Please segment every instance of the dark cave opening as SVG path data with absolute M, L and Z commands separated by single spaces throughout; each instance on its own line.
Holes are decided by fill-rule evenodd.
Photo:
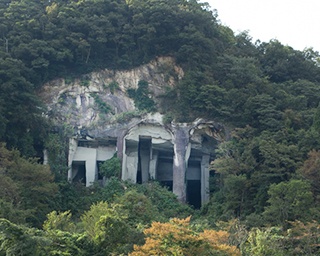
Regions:
M 187 203 L 191 205 L 196 209 L 200 209 L 201 207 L 201 181 L 199 180 L 188 180 L 187 183 Z
M 72 172 L 76 174 L 75 175 L 72 181 L 75 182 L 79 182 L 85 184 L 86 184 L 86 170 L 85 161 L 74 161 L 72 164 Z
M 151 137 L 143 136 L 139 136 L 138 153 L 138 167 L 136 181 L 139 184 L 146 183 L 149 179 L 149 168 L 151 152 Z
M 187 174 L 187 179 L 186 184 L 187 188 L 186 192 L 187 200 L 188 204 L 192 205 L 195 209 L 200 209 L 201 207 L 201 160 L 195 157 L 189 159 L 188 163 Z

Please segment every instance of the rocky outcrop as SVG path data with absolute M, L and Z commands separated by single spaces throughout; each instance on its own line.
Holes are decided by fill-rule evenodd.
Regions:
M 128 96 L 127 89 L 137 89 L 139 81 L 146 81 L 149 85 L 150 96 L 157 102 L 160 95 L 164 93 L 166 88 L 172 88 L 184 75 L 183 70 L 175 64 L 174 59 L 170 57 L 160 57 L 155 60 L 147 64 L 134 69 L 122 71 L 104 70 L 98 72 L 94 72 L 73 80 L 63 78 L 52 81 L 44 85 L 39 95 L 47 105 L 48 109 L 48 116 L 53 119 L 57 120 L 57 123 L 66 122 L 75 127 L 82 127 L 103 126 L 106 124 L 115 123 L 119 120 L 125 119 L 129 115 L 138 115 L 134 111 L 136 110 L 133 99 Z

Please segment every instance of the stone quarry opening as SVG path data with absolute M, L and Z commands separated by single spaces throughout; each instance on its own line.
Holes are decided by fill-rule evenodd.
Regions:
M 201 206 L 201 160 L 197 160 L 191 159 L 188 161 L 187 176 L 187 192 L 186 190 L 187 198 L 187 202 L 191 205 L 196 209 L 199 209 Z
M 158 154 L 158 163 L 156 173 L 156 180 L 163 186 L 167 188 L 171 191 L 173 190 L 173 153 L 170 152 L 172 151 L 160 151 Z
M 138 166 L 136 182 L 140 184 L 148 181 L 149 179 L 149 168 L 151 156 L 152 148 L 151 137 L 147 136 L 139 136 L 138 151 Z
M 103 179 L 103 174 L 101 172 L 101 164 L 102 164 L 106 161 L 97 161 L 97 177 L 98 181 L 102 181 Z
M 72 182 L 79 182 L 85 184 L 86 184 L 86 168 L 85 161 L 73 161 L 72 164 Z

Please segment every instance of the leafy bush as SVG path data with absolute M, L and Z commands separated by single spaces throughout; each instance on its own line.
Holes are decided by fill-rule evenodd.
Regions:
M 106 177 L 107 178 L 115 177 L 119 177 L 120 179 L 121 171 L 121 162 L 119 158 L 118 159 L 116 153 L 111 159 L 107 160 L 100 164 L 100 174 Z
M 110 89 L 111 94 L 114 94 L 115 91 L 119 89 L 120 89 L 120 88 L 117 82 L 114 81 L 112 82 L 108 85 L 109 91 Z
M 138 83 L 138 88 L 139 89 L 135 90 L 131 88 L 128 89 L 127 92 L 129 96 L 130 97 L 134 99 L 135 105 L 139 110 L 144 110 L 148 112 L 154 112 L 156 109 L 155 103 L 153 99 L 149 96 L 150 93 L 148 89 L 148 82 L 144 81 L 145 80 L 140 80 Z
M 94 101 L 99 110 L 100 111 L 104 114 L 108 114 L 108 113 L 112 112 L 112 108 L 105 102 L 100 98 L 102 97 L 98 97 L 100 96 L 94 93 L 89 94 L 94 98 Z
M 158 182 L 151 182 L 140 185 L 136 185 L 137 190 L 142 193 L 150 199 L 152 203 L 164 217 L 168 219 L 175 217 L 184 218 L 193 214 L 194 212 L 190 206 L 182 203 L 178 201 L 176 196 L 170 191 L 166 188 L 161 186 Z

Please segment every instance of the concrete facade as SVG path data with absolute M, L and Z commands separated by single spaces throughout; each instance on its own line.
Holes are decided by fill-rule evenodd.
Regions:
M 139 123 L 126 130 L 126 132 L 120 131 L 118 136 L 106 138 L 76 138 L 70 139 L 69 154 L 69 168 L 68 179 L 72 182 L 81 182 L 88 186 L 99 179 L 98 164 L 113 157 L 116 152 L 122 157 L 122 169 L 121 178 L 124 180 L 129 180 L 134 183 L 144 183 L 150 180 L 156 180 L 173 191 L 177 196 L 180 201 L 190 203 L 198 207 L 209 201 L 209 165 L 214 156 L 209 151 L 216 145 L 216 141 L 212 137 L 208 147 L 208 137 L 202 128 L 198 129 L 189 125 L 178 125 L 167 127 L 156 124 Z M 121 152 L 117 152 L 120 146 Z

